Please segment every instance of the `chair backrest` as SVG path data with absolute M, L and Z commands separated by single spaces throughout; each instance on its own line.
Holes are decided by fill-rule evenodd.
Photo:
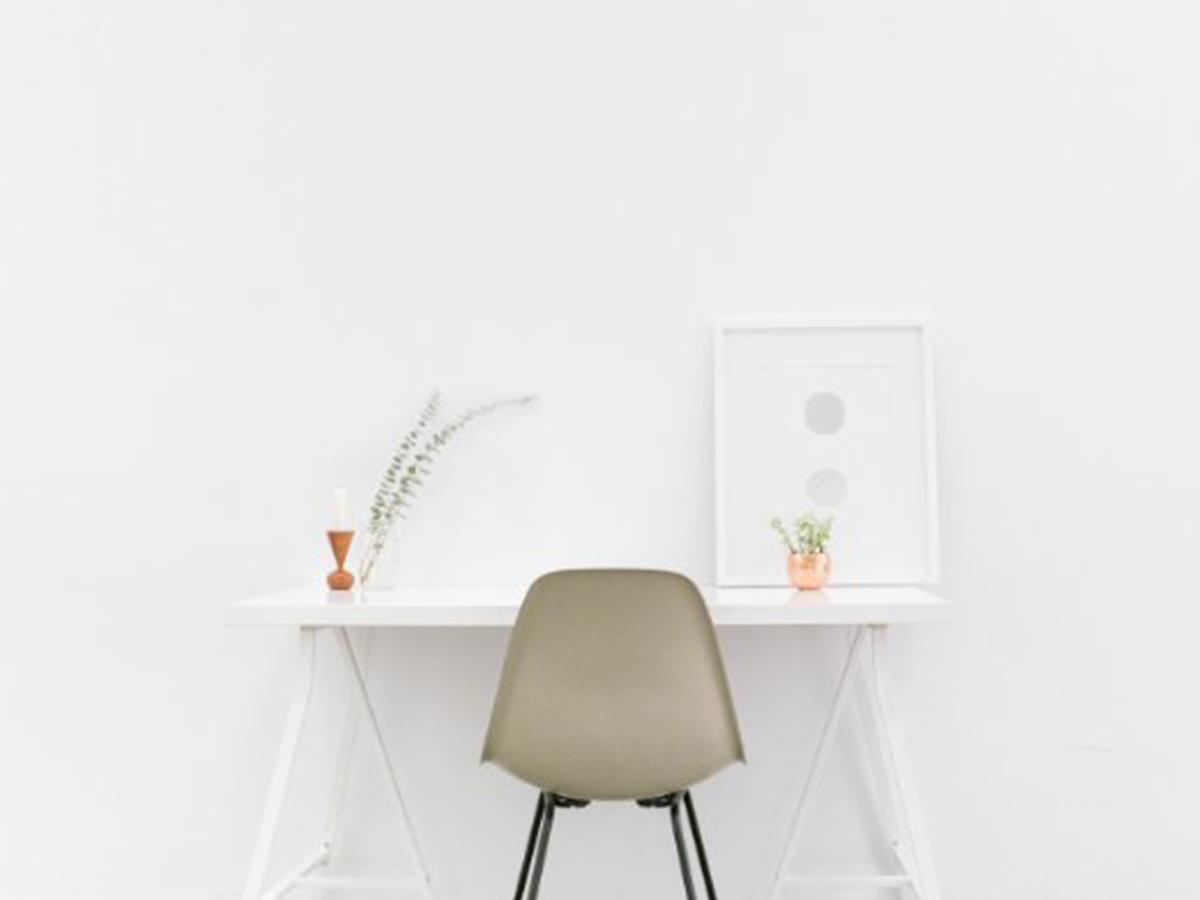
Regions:
M 512 633 L 482 757 L 544 790 L 578 799 L 643 799 L 681 790 L 744 758 L 737 721 L 711 619 L 699 590 L 684 576 L 665 571 L 600 569 L 553 572 L 538 579 L 529 589 Z

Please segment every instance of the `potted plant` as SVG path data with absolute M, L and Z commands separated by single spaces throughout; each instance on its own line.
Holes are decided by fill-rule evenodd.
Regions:
M 789 580 L 793 587 L 802 590 L 821 589 L 829 579 L 831 571 L 831 562 L 828 551 L 833 525 L 833 517 L 821 518 L 810 512 L 796 518 L 789 529 L 778 517 L 771 520 L 771 527 L 779 536 L 789 552 L 787 567 Z

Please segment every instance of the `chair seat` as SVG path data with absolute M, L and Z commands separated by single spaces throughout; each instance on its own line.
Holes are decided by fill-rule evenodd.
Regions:
M 671 795 L 695 786 L 732 764 L 718 749 L 701 759 L 698 755 L 679 760 L 667 754 L 656 754 L 653 747 L 614 748 L 607 752 L 597 752 L 594 746 L 578 749 L 568 746 L 559 748 L 544 746 L 538 756 L 512 763 L 496 759 L 494 763 L 515 777 L 542 791 L 578 801 L 638 801 Z

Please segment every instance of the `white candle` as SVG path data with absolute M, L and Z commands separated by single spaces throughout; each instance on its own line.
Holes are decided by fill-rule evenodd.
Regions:
M 335 509 L 335 530 L 342 531 L 352 530 L 347 493 L 346 489 L 340 487 L 335 489 L 334 493 Z

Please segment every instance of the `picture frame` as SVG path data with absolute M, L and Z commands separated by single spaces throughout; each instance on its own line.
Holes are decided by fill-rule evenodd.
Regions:
M 786 551 L 768 525 L 774 515 L 788 521 L 807 511 L 834 516 L 831 585 L 929 584 L 941 577 L 931 329 L 922 317 L 877 316 L 856 318 L 774 317 L 720 317 L 714 327 L 714 394 L 716 573 L 719 586 L 786 586 Z

